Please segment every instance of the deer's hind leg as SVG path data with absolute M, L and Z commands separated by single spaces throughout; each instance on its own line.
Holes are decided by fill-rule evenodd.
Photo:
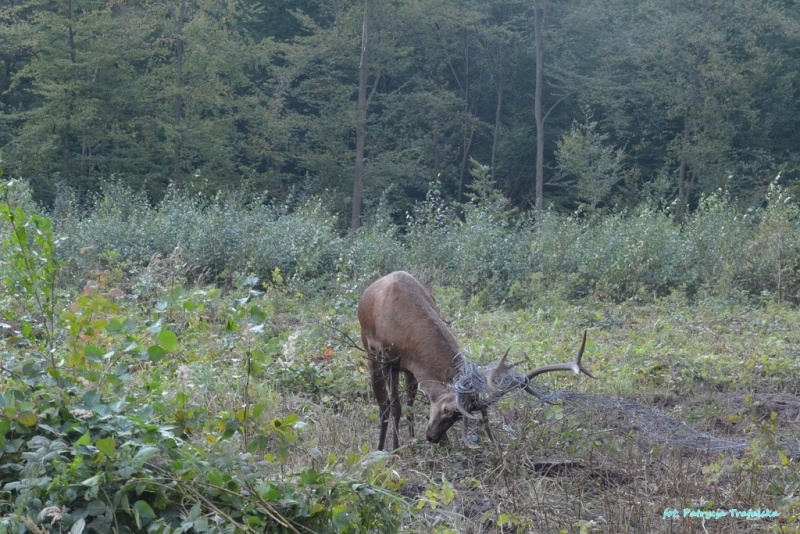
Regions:
M 380 429 L 378 450 L 384 450 L 386 434 L 387 433 L 390 408 L 390 403 L 386 388 L 386 381 L 381 372 L 379 371 L 373 374 L 372 381 L 373 390 L 379 407 Z
M 378 450 L 384 450 L 386 436 L 390 414 L 390 399 L 387 393 L 387 386 L 390 386 L 389 367 L 383 350 L 371 348 L 361 334 L 368 353 L 368 365 L 372 387 L 379 409 L 380 431 L 379 435 Z
M 393 447 L 395 449 L 399 448 L 399 423 L 401 416 L 401 405 L 399 397 L 399 390 L 398 386 L 399 378 L 399 368 L 396 366 L 392 366 L 385 370 L 386 376 L 389 382 L 390 397 L 389 401 L 393 425 L 392 431 Z
M 406 389 L 407 405 L 406 418 L 409 423 L 409 429 L 410 437 L 415 437 L 414 418 L 414 414 L 412 410 L 418 388 L 418 383 L 414 376 L 411 372 L 404 371 Z

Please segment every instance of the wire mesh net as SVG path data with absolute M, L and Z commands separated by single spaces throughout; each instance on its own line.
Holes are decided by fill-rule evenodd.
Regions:
M 495 377 L 490 388 L 485 375 L 489 367 L 481 367 L 469 359 L 458 355 L 455 362 L 459 373 L 453 381 L 453 390 L 458 401 L 469 411 L 487 408 L 509 393 L 525 389 L 544 402 L 563 405 L 576 405 L 588 410 L 611 416 L 618 422 L 616 426 L 619 433 L 627 435 L 632 432 L 648 441 L 684 450 L 711 452 L 725 452 L 738 453 L 746 451 L 749 445 L 747 441 L 720 438 L 694 428 L 682 421 L 657 410 L 619 398 L 565 390 L 557 390 L 529 381 L 526 377 L 510 371 L 501 377 Z M 800 439 L 784 439 L 781 443 L 789 456 L 800 456 Z

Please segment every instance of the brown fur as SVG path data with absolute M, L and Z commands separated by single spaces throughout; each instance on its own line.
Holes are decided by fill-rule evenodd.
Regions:
M 439 310 L 429 292 L 407 272 L 397 271 L 377 280 L 366 289 L 359 300 L 358 315 L 361 326 L 362 341 L 368 353 L 368 364 L 372 385 L 379 405 L 381 426 L 379 449 L 383 450 L 390 413 L 393 420 L 392 440 L 394 449 L 399 446 L 398 431 L 400 412 L 398 389 L 399 371 L 403 372 L 406 380 L 407 402 L 410 413 L 418 386 L 431 400 L 431 421 L 442 419 L 438 413 L 445 413 L 439 402 L 444 397 L 453 397 L 448 388 L 458 371 L 454 364 L 461 358 L 456 340 L 440 316 Z M 448 416 L 433 432 L 429 423 L 427 438 L 432 441 L 439 441 L 447 430 L 457 419 L 458 410 L 452 408 L 445 412 Z M 413 417 L 409 417 L 413 437 Z
M 455 338 L 442 319 L 438 308 L 429 292 L 407 272 L 397 271 L 378 279 L 365 289 L 358 303 L 358 316 L 361 326 L 362 341 L 368 354 L 368 365 L 373 389 L 379 406 L 380 424 L 379 449 L 383 451 L 390 415 L 392 422 L 392 441 L 394 450 L 399 447 L 398 429 L 401 412 L 398 385 L 400 371 L 405 375 L 410 435 L 414 437 L 414 422 L 411 410 L 419 387 L 430 399 L 429 421 L 426 430 L 426 439 L 435 443 L 446 439 L 446 432 L 460 417 L 475 419 L 469 410 L 476 409 L 481 410 L 488 437 L 493 440 L 488 422 L 487 405 L 470 402 L 470 407 L 461 406 L 451 388 L 463 360 Z M 564 370 L 593 375 L 580 364 L 587 336 L 584 331 L 583 341 L 576 360 L 568 364 L 551 364 L 527 372 L 523 377 L 529 380 L 542 373 Z M 507 351 L 499 363 L 481 370 L 487 380 L 490 389 L 494 387 L 495 379 L 509 372 L 517 364 L 506 364 Z M 533 395 L 535 391 L 524 381 L 524 389 Z M 466 439 L 467 429 L 465 420 L 462 438 Z M 493 393 L 498 397 L 506 394 L 505 390 Z

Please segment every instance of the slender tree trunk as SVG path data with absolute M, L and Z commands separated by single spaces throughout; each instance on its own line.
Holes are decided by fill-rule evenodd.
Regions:
M 534 113 L 536 130 L 536 151 L 535 174 L 535 210 L 540 214 L 543 210 L 544 152 L 544 120 L 542 112 L 543 68 L 543 38 L 542 31 L 544 12 L 544 7 L 537 2 L 534 7 L 534 33 L 536 72 L 535 87 Z
M 351 230 L 357 230 L 361 224 L 361 213 L 363 189 L 365 150 L 366 124 L 368 99 L 367 94 L 369 47 L 369 26 L 371 14 L 371 0 L 365 0 L 362 33 L 362 40 L 359 70 L 359 81 L 356 123 L 356 148 L 354 182 L 352 199 Z
M 173 157 L 172 181 L 174 186 L 180 186 L 181 177 L 183 137 L 182 127 L 183 125 L 184 103 L 183 94 L 183 71 L 184 49 L 183 30 L 185 22 L 186 10 L 186 0 L 181 0 L 178 10 L 178 15 L 176 23 L 176 41 L 175 46 L 176 60 L 175 83 L 174 114 L 174 121 L 175 135 Z
M 70 115 L 68 111 L 67 119 L 62 132 L 62 152 L 61 173 L 61 177 L 65 184 L 70 184 L 70 151 L 71 147 L 70 143 L 71 133 L 71 128 Z
M 440 124 L 438 114 L 435 114 L 432 119 L 432 167 L 431 182 L 437 182 L 441 174 L 441 150 L 440 146 L 441 138 Z M 437 99 L 441 94 L 441 87 L 438 66 L 434 66 L 430 76 L 431 81 L 435 88 Z
M 74 109 L 74 104 L 75 94 L 71 89 L 67 94 L 68 101 L 66 108 L 65 124 L 62 132 L 62 150 L 61 177 L 65 184 L 70 184 L 70 163 L 71 141 L 72 134 L 71 125 L 72 114 Z M 69 58 L 73 66 L 77 63 L 74 29 L 72 25 L 73 18 L 72 1 L 67 2 L 67 8 L 66 17 L 69 22 L 67 29 L 68 33 Z
M 460 175 L 458 191 L 458 197 L 459 202 L 463 202 L 463 191 L 465 179 L 467 172 L 467 168 L 469 160 L 469 153 L 474 135 L 475 127 L 469 110 L 465 109 L 465 120 L 464 133 L 461 162 L 460 167 Z
M 469 45 L 469 34 L 465 32 L 464 37 L 464 56 L 465 64 L 464 87 L 464 99 L 463 122 L 464 120 L 462 143 L 462 155 L 460 167 L 459 178 L 458 194 L 457 198 L 459 202 L 463 201 L 463 190 L 469 158 L 469 153 L 474 133 L 474 126 L 469 108 L 470 104 L 470 68 Z
M 688 192 L 687 169 L 688 165 L 686 155 L 686 151 L 688 148 L 690 138 L 689 125 L 689 113 L 687 109 L 684 119 L 684 128 L 681 147 L 681 153 L 678 176 L 678 201 L 674 217 L 675 221 L 679 222 L 684 214 L 688 197 Z
M 438 119 L 434 119 L 432 138 L 433 147 L 432 154 L 433 164 L 432 181 L 437 181 L 441 173 L 440 131 Z
M 497 102 L 495 116 L 495 121 L 491 154 L 491 181 L 496 184 L 496 163 L 500 137 L 501 123 L 501 114 L 503 102 L 504 84 L 504 79 L 503 56 L 504 52 L 502 42 L 498 50 L 498 67 Z
M 693 187 L 697 177 L 697 170 L 688 164 L 687 155 L 692 139 L 691 135 L 692 121 L 696 119 L 699 112 L 701 84 L 700 77 L 701 63 L 706 52 L 704 47 L 700 47 L 695 56 L 695 63 L 690 73 L 692 89 L 690 103 L 685 113 L 684 122 L 684 129 L 682 139 L 682 150 L 679 167 L 678 180 L 678 201 L 674 217 L 675 222 L 680 222 L 687 211 Z

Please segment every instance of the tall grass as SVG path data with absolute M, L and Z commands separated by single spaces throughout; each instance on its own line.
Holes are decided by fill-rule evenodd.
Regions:
M 330 290 L 345 279 L 359 287 L 394 269 L 407 269 L 429 284 L 451 286 L 483 306 L 518 305 L 516 300 L 537 291 L 556 291 L 571 297 L 594 296 L 615 301 L 634 298 L 645 299 L 680 291 L 692 296 L 709 295 L 734 299 L 768 298 L 796 303 L 800 297 L 800 231 L 800 208 L 778 185 L 773 185 L 765 207 L 741 213 L 725 195 L 709 197 L 678 226 L 665 211 L 644 206 L 633 211 L 591 218 L 547 212 L 537 217 L 506 211 L 502 196 L 486 187 L 464 206 L 447 203 L 433 193 L 410 214 L 402 227 L 394 223 L 384 208 L 358 232 L 346 233 L 320 197 L 279 204 L 233 195 L 212 199 L 192 198 L 173 192 L 157 207 L 118 184 L 105 189 L 88 212 L 67 201 L 53 214 L 58 233 L 65 237 L 58 252 L 74 277 L 80 278 L 82 270 L 145 265 L 155 256 L 179 255 L 188 270 L 225 283 L 253 274 L 268 282 L 277 267 L 284 281 L 300 290 Z

